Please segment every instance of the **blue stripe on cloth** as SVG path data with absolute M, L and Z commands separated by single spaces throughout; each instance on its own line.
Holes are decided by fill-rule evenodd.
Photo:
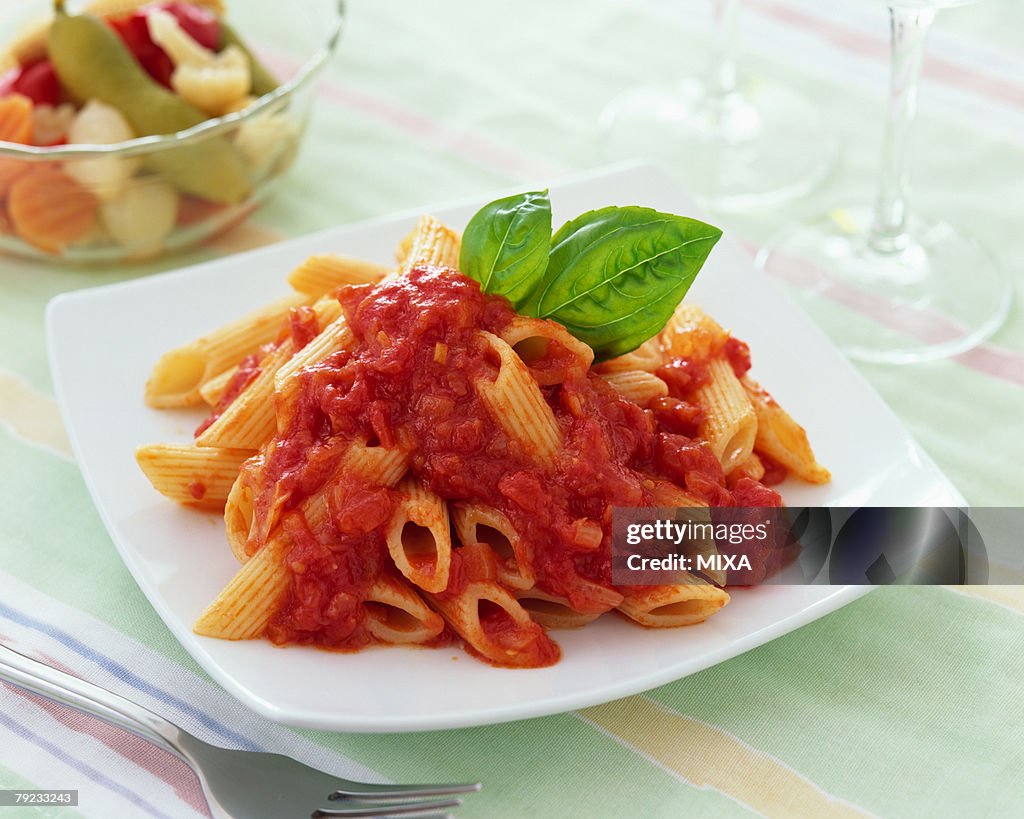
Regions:
M 189 715 L 211 731 L 215 732 L 245 750 L 259 751 L 263 749 L 248 739 L 227 727 L 192 704 L 144 680 L 116 661 L 84 644 L 78 639 L 57 627 L 0 603 L 0 616 L 49 636 L 85 658 L 90 660 L 136 689 Z
M 29 728 L 16 721 L 8 715 L 0 712 L 0 724 L 23 739 L 32 743 L 41 748 L 66 765 L 89 777 L 94 782 L 126 799 L 136 806 L 148 812 L 153 816 L 174 819 L 170 816 L 162 812 L 130 789 L 109 778 L 86 763 L 76 758 L 67 751 L 32 732 Z

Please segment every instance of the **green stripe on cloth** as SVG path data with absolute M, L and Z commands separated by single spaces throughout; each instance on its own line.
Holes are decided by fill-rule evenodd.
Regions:
M 780 758 L 834 796 L 843 797 L 883 816 L 1009 816 L 1024 800 L 1024 743 L 1024 699 L 1018 695 L 1024 674 L 1024 616 L 992 606 L 986 606 L 941 588 L 885 588 L 789 635 L 701 673 L 651 692 L 650 698 L 674 710 L 728 730 L 756 748 Z
M 0 426 L 0 464 L 17 464 L 17 469 L 0 468 L 0 497 L 19 499 L 17 503 L 0 503 L 0 528 L 4 569 L 29 585 L 89 613 L 157 651 L 192 668 L 197 667 L 161 622 L 128 572 L 102 524 L 75 465 L 15 440 Z
M 13 819 L 30 815 L 35 819 L 83 819 L 83 815 L 75 808 L 57 805 L 33 805 L 32 807 L 14 808 L 0 808 Z M 0 764 L 0 789 L 7 790 L 35 790 L 45 787 L 31 782 L 15 771 Z M 53 783 L 46 787 L 59 789 L 60 785 Z M 84 796 L 80 792 L 79 797 L 80 804 Z

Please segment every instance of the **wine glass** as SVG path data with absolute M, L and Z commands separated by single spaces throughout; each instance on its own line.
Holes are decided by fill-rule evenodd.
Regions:
M 896 363 L 930 360 L 960 353 L 980 343 L 1000 327 L 1009 312 L 1012 290 L 1010 278 L 992 254 L 972 236 L 948 221 L 928 219 L 910 212 L 906 161 L 927 35 L 939 8 L 967 4 L 973 0 L 889 0 L 892 52 L 890 94 L 878 186 L 874 203 L 861 203 L 831 209 L 817 218 L 787 227 L 761 250 L 756 261 L 763 270 L 795 285 L 794 293 L 848 355 L 859 360 Z
M 784 86 L 761 78 L 746 81 L 738 71 L 735 54 L 739 0 L 713 0 L 713 33 L 710 64 L 705 76 L 684 79 L 673 86 L 645 86 L 633 89 L 612 100 L 602 111 L 599 122 L 606 154 L 613 159 L 639 156 L 657 161 L 682 182 L 687 190 L 706 207 L 730 212 L 775 204 L 807 193 L 828 175 L 838 155 L 839 138 L 816 105 Z

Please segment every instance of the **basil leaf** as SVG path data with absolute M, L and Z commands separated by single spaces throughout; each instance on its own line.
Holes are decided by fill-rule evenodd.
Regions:
M 600 360 L 627 353 L 660 331 L 686 293 L 721 234 L 721 230 L 699 221 L 635 206 L 631 207 L 609 207 L 583 214 L 562 227 L 553 237 L 547 273 L 528 309 L 537 316 L 554 319 L 592 347 Z
M 460 256 L 460 272 L 480 282 L 483 292 L 505 296 L 517 309 L 526 301 L 543 277 L 547 267 L 551 236 L 551 205 L 546 191 L 521 194 L 494 201 L 484 207 L 471 219 L 463 235 Z

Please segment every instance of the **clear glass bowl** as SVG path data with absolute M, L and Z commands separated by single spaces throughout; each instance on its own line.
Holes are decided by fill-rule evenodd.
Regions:
M 80 144 L 39 147 L 0 141 L 0 251 L 24 257 L 82 264 L 141 260 L 189 247 L 242 222 L 264 202 L 294 162 L 307 125 L 319 75 L 338 43 L 344 14 L 344 0 L 307 0 L 289 5 L 287 15 L 274 0 L 238 0 L 227 4 L 225 19 L 275 76 L 280 86 L 242 110 L 208 120 L 187 130 L 107 145 Z M 216 144 L 226 142 L 242 159 L 248 184 L 227 197 L 186 194 L 167 177 L 167 167 L 188 164 Z M 0 10 L 0 51 L 17 29 L 17 20 L 44 17 L 52 2 L 20 2 L 17 9 Z M 12 197 L 13 187 L 32 174 L 45 202 L 58 199 L 63 206 L 51 208 L 51 214 L 38 213 L 31 189 Z M 72 11 L 86 3 L 68 3 Z

